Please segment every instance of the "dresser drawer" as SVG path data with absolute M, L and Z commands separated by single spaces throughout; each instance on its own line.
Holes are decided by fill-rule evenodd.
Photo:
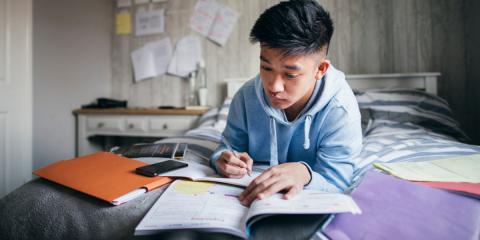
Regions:
M 142 132 L 147 132 L 148 130 L 148 121 L 146 117 L 133 117 L 135 118 L 130 117 L 126 119 L 126 129 L 127 131 Z
M 159 118 L 154 118 L 150 119 L 150 129 L 157 132 L 162 131 L 186 131 L 194 127 L 195 122 L 196 124 L 197 117 L 193 116 L 186 116 L 182 115 L 180 116 L 163 116 Z
M 123 118 L 119 118 L 106 116 L 102 117 L 98 116 L 89 116 L 87 119 L 87 129 L 90 130 L 114 131 L 123 131 L 125 128 L 125 123 Z

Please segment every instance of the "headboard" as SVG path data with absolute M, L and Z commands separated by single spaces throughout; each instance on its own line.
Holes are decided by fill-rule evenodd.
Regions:
M 386 88 L 406 88 L 419 89 L 437 95 L 437 82 L 441 74 L 437 72 L 424 72 L 422 73 L 402 73 L 380 74 L 364 74 L 346 75 L 346 79 L 352 89 L 359 90 Z M 227 87 L 227 97 L 233 97 L 237 90 L 247 81 L 252 78 L 232 78 L 230 79 L 226 79 Z

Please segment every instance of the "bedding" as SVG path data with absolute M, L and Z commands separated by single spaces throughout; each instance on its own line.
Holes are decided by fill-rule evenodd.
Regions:
M 365 126 L 362 152 L 357 157 L 358 165 L 354 174 L 354 182 L 358 181 L 365 172 L 372 168 L 372 163 L 379 162 L 422 161 L 448 157 L 475 154 L 480 152 L 480 146 L 470 145 L 465 143 L 469 138 L 461 129 L 459 124 L 454 118 L 451 110 L 446 101 L 434 95 L 422 91 L 405 89 L 392 89 L 388 90 L 374 90 L 356 93 L 358 103 L 362 113 L 368 112 L 368 119 L 361 121 L 368 122 Z
M 358 165 L 353 177 L 354 183 L 358 183 L 365 172 L 372 168 L 372 163 L 379 162 L 418 161 L 453 156 L 474 154 L 480 152 L 480 146 L 465 144 L 468 138 L 461 130 L 446 102 L 440 98 L 420 91 L 402 89 L 359 92 L 355 93 L 361 110 L 364 136 L 362 152 L 357 156 Z M 0 239 L 63 239 L 67 238 L 88 239 L 128 239 L 132 237 L 134 228 L 155 201 L 162 194 L 163 189 L 156 190 L 121 206 L 114 207 L 78 192 L 41 179 L 35 179 L 14 191 L 0 200 Z M 206 164 L 209 155 L 217 146 L 225 126 L 231 99 L 227 99 L 220 107 L 211 109 L 200 118 L 197 128 L 190 130 L 183 136 L 162 139 L 157 143 L 176 142 L 188 143 L 193 147 L 185 153 L 185 159 Z M 319 222 L 308 219 L 316 224 L 313 229 L 311 224 L 302 223 L 304 227 L 299 227 L 303 232 L 300 236 L 306 236 L 319 226 Z M 150 158 L 142 158 L 147 163 L 155 160 Z M 282 233 L 283 238 L 289 233 Z

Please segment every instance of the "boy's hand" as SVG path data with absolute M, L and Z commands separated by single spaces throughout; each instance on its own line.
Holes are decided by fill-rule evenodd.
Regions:
M 253 165 L 253 161 L 248 154 L 244 152 L 242 153 L 237 153 L 238 159 L 231 151 L 224 151 L 219 158 L 215 163 L 217 168 L 223 176 L 230 178 L 242 178 L 246 174 L 248 170 L 251 170 Z
M 285 191 L 284 199 L 289 199 L 303 189 L 304 185 L 310 181 L 310 174 L 307 168 L 304 164 L 296 162 L 291 162 L 278 165 L 270 168 L 255 179 L 250 184 L 239 197 L 239 199 L 244 206 L 249 206 L 254 199 L 263 199 L 281 191 Z

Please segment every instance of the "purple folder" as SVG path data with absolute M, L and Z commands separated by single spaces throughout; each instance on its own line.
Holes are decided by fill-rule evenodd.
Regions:
M 374 171 L 369 171 L 352 196 L 362 211 L 362 214 L 356 215 L 347 213 L 337 214 L 329 224 L 323 229 L 323 233 L 328 237 L 334 240 L 361 239 L 375 240 L 382 239 L 480 239 L 480 200 L 466 197 L 445 191 L 416 184 Z

